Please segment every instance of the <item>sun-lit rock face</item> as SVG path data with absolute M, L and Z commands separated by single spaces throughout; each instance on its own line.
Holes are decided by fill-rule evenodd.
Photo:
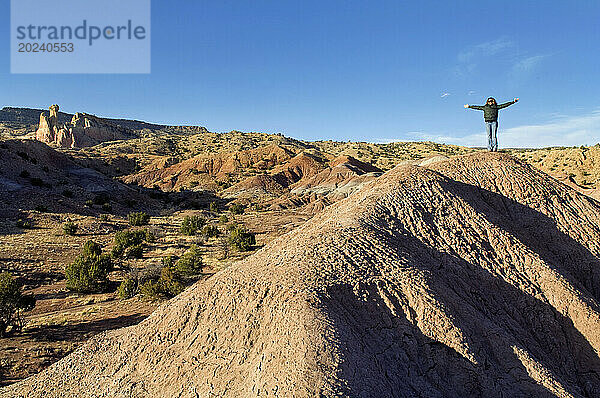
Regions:
M 72 148 L 92 146 L 102 142 L 132 138 L 132 132 L 125 128 L 113 124 L 95 116 L 83 113 L 76 113 L 73 117 L 70 123 L 66 123 L 61 126 L 58 122 L 58 117 L 59 105 L 51 105 L 49 116 L 44 113 L 40 114 L 40 121 L 38 129 L 36 133 L 36 139 L 45 143 L 61 147 Z

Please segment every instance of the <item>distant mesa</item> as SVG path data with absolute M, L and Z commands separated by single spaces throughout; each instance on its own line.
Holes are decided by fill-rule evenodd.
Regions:
M 102 142 L 131 138 L 134 134 L 131 130 L 118 126 L 92 115 L 84 113 L 76 113 L 72 118 L 70 123 L 65 123 L 61 125 L 58 121 L 58 116 L 59 106 L 55 104 L 49 107 L 49 116 L 44 113 L 40 114 L 40 120 L 38 129 L 36 133 L 36 139 L 43 142 L 60 147 L 67 148 L 71 148 L 86 147 L 96 145 Z
M 4 107 L 0 109 L 0 134 L 11 136 L 22 136 L 30 133 L 34 134 L 39 125 L 41 113 L 48 114 L 43 109 L 12 107 Z M 192 125 L 169 125 L 157 124 L 136 120 L 125 119 L 101 118 L 97 118 L 113 127 L 128 130 L 133 133 L 135 138 L 147 134 L 171 134 L 190 135 L 210 132 L 205 127 Z M 71 125 L 71 121 L 74 115 L 60 111 L 57 114 L 57 126 L 61 126 L 65 124 Z

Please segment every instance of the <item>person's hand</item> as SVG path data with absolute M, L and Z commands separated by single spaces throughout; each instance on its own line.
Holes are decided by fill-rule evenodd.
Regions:
M 519 98 L 514 98 L 514 101 L 515 103 L 519 101 Z
M 468 108 L 469 106 L 470 105 L 466 104 L 465 103 L 464 108 Z

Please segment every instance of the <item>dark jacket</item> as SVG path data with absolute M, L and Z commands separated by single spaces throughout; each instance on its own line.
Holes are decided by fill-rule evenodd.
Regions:
M 498 110 L 509 106 L 515 103 L 515 101 L 510 101 L 505 103 L 497 105 L 489 105 L 487 104 L 482 106 L 476 105 L 469 105 L 469 108 L 479 110 L 483 110 L 484 114 L 484 120 L 487 122 L 494 122 L 498 120 Z

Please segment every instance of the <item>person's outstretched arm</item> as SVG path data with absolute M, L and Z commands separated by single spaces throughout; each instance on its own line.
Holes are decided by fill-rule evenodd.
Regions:
M 467 104 L 463 106 L 466 108 L 467 108 L 479 110 L 483 110 L 484 108 L 484 106 L 474 105 L 469 105 Z
M 497 108 L 500 109 L 505 108 L 515 103 L 520 99 L 518 98 L 514 98 L 514 100 L 512 101 L 507 102 L 499 105 L 498 106 Z

